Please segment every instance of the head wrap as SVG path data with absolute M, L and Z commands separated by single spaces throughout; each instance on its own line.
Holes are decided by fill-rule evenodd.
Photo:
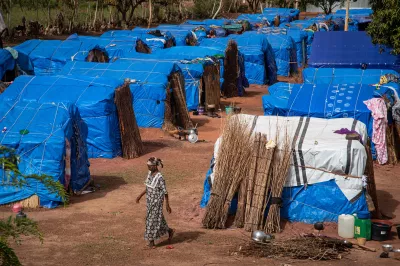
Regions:
M 163 167 L 163 164 L 161 159 L 155 157 L 151 157 L 147 162 L 147 165 L 152 166 L 159 166 Z

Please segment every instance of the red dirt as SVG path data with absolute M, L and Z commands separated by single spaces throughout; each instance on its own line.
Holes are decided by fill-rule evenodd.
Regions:
M 193 120 L 199 124 L 199 137 L 207 142 L 192 144 L 177 140 L 156 129 L 141 129 L 146 154 L 136 160 L 126 160 L 119 158 L 111 160 L 99 159 L 91 160 L 91 171 L 95 181 L 101 188 L 96 192 L 72 198 L 70 206 L 49 210 L 26 210 L 27 215 L 39 222 L 40 229 L 44 234 L 44 242 L 42 246 L 36 239 L 24 237 L 22 245 L 14 246 L 21 260 L 24 265 L 200 265 L 257 265 L 261 264 L 276 265 L 296 263 L 288 259 L 271 260 L 247 257 L 243 257 L 234 253 L 240 245 L 249 239 L 249 233 L 239 229 L 215 230 L 206 230 L 201 227 L 201 220 L 204 211 L 199 208 L 205 174 L 209 166 L 214 144 L 224 119 L 200 117 L 196 116 Z M 155 250 L 147 250 L 143 239 L 145 210 L 145 200 L 136 205 L 135 198 L 144 188 L 143 183 L 147 170 L 145 163 L 150 156 L 156 156 L 163 159 L 165 163 L 162 171 L 165 177 L 170 195 L 172 214 L 166 216 L 169 225 L 177 230 L 172 245 L 174 249 L 167 249 L 168 243 L 163 239 Z M 400 197 L 399 166 L 376 166 L 376 178 L 380 207 L 386 215 L 400 217 L 399 201 Z M 310 265 L 375 265 L 379 263 L 386 265 L 398 265 L 394 259 L 379 259 L 380 243 L 368 241 L 367 245 L 378 248 L 378 252 L 373 253 L 354 249 L 350 255 L 340 261 L 330 262 L 295 262 Z M 251 86 L 246 97 L 224 100 L 225 105 L 233 101 L 242 108 L 242 113 L 262 114 L 261 96 L 267 92 L 267 88 L 262 86 Z M 313 232 L 313 225 L 297 224 L 285 224 L 285 231 L 277 237 L 284 237 Z M 323 234 L 336 235 L 336 225 L 328 225 Z M 10 209 L 3 207 L 0 211 L 1 219 L 11 215 Z M 386 241 L 400 246 L 400 241 L 394 236 L 394 240 Z

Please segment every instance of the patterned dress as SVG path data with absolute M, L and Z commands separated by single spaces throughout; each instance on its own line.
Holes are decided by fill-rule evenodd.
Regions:
M 146 193 L 147 211 L 146 220 L 145 239 L 149 241 L 157 240 L 164 235 L 168 233 L 169 229 L 163 214 L 163 204 L 165 195 L 168 194 L 166 189 L 166 185 L 161 173 L 158 172 L 156 175 L 152 176 L 150 171 L 145 182 L 146 188 Z

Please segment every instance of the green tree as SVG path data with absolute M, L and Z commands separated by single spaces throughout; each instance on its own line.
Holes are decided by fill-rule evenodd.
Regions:
M 25 235 L 26 236 L 30 235 L 38 237 L 41 242 L 43 241 L 42 235 L 38 229 L 38 223 L 28 218 L 22 218 L 18 219 L 11 216 L 6 219 L 0 219 L 0 265 L 5 266 L 17 266 L 21 265 L 14 251 L 10 246 L 9 242 L 12 240 L 17 244 L 21 244 L 21 236 Z M 63 186 L 59 181 L 55 181 L 52 177 L 45 175 L 24 175 L 18 168 L 18 164 L 19 158 L 15 151 L 4 146 L 0 146 L 0 170 L 4 173 L 8 175 L 10 181 L 6 186 L 12 186 L 17 188 L 21 188 L 25 186 L 29 186 L 29 181 L 34 180 L 41 182 L 47 189 L 51 193 L 55 193 L 66 204 L 68 200 L 68 195 Z
M 393 54 L 400 54 L 400 0 L 385 0 L 377 1 L 375 0 L 372 6 L 374 7 L 373 12 L 374 10 L 373 18 L 372 22 L 368 25 L 367 31 L 371 36 L 373 43 L 387 46 L 393 48 Z
M 310 0 L 309 3 L 317 7 L 321 8 L 324 12 L 326 14 L 331 14 L 334 9 L 343 5 L 344 1 L 345 0 Z

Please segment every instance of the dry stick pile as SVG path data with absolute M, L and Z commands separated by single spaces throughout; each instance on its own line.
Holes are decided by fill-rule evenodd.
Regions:
M 286 131 L 285 136 L 278 152 L 276 152 L 273 160 L 274 162 L 272 167 L 271 194 L 270 207 L 266 221 L 264 231 L 268 233 L 273 233 L 280 232 L 280 212 L 281 198 L 283 187 L 285 183 L 290 165 L 291 157 L 292 153 L 291 142 Z M 277 140 L 279 137 L 278 132 L 281 130 L 277 130 Z
M 346 254 L 349 252 L 349 247 L 341 241 L 336 239 L 325 237 L 305 236 L 301 236 L 293 239 L 283 240 L 274 240 L 269 243 L 261 244 L 252 242 L 240 249 L 240 253 L 247 256 L 254 256 L 272 258 L 278 258 L 287 257 L 292 259 L 307 260 L 339 260 Z
M 138 39 L 136 43 L 136 52 L 148 54 L 151 54 L 151 50 L 146 43 L 145 44 L 142 40 Z
M 253 231 L 263 227 L 264 213 L 267 195 L 271 184 L 270 179 L 270 172 L 271 164 L 274 158 L 275 146 L 267 147 L 267 136 L 257 133 L 251 166 L 249 178 L 254 185 L 249 185 L 254 187 L 251 194 L 248 190 L 250 196 L 246 208 L 246 213 L 249 215 L 244 219 L 246 220 L 245 225 L 246 230 Z
M 237 44 L 234 40 L 230 40 L 227 48 L 225 52 L 224 65 L 224 71 L 223 75 L 224 81 L 222 87 L 223 92 L 225 97 L 234 97 L 238 96 L 238 89 L 237 87 L 239 75 L 239 53 Z
M 208 65 L 204 67 L 204 71 L 203 76 L 202 78 L 204 87 L 203 88 L 203 93 L 205 93 L 205 106 L 207 109 L 207 105 L 211 105 L 214 104 L 217 109 L 219 108 L 220 104 L 221 90 L 220 92 L 220 65 L 221 64 L 217 63 L 216 64 Z
M 190 118 L 189 113 L 187 108 L 185 92 L 184 83 L 184 77 L 180 72 L 176 72 L 171 75 L 170 81 L 171 79 L 172 94 L 173 102 L 171 99 L 171 104 L 175 105 L 170 107 L 172 111 L 173 109 L 172 115 L 176 114 L 176 124 L 185 129 L 193 128 L 193 124 Z
M 223 131 L 215 165 L 214 172 L 215 180 L 209 202 L 202 222 L 204 227 L 213 229 L 216 228 L 225 228 L 226 221 L 230 204 L 233 197 L 239 187 L 242 180 L 248 174 L 249 168 L 249 157 L 251 156 L 252 144 L 252 135 L 247 122 L 239 116 L 233 116 L 228 118 Z
M 132 100 L 132 95 L 129 87 L 129 83 L 125 82 L 123 85 L 115 90 L 115 99 L 114 99 L 117 109 L 119 121 L 120 130 L 122 146 L 123 158 L 130 159 L 137 158 L 142 154 L 143 150 L 143 146 L 139 130 L 134 113 L 133 109 Z

